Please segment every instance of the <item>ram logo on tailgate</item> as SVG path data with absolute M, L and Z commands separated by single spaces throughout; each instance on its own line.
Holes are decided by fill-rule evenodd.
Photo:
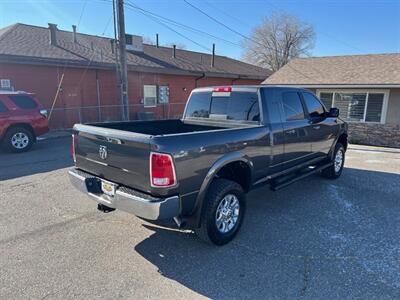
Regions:
M 102 145 L 100 145 L 99 148 L 99 154 L 100 158 L 104 160 L 107 159 L 108 154 L 107 147 Z

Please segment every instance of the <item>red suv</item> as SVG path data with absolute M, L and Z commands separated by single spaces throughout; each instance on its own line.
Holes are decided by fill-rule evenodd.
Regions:
M 47 110 L 43 109 L 42 105 L 35 99 L 33 94 L 30 93 L 20 92 L 0 91 L 0 142 L 9 150 L 13 152 L 24 152 L 30 149 L 33 143 L 36 142 L 36 137 L 49 131 L 47 116 Z

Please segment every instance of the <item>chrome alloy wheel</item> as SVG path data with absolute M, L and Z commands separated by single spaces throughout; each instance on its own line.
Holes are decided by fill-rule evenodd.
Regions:
M 335 173 L 339 173 L 342 167 L 343 163 L 343 158 L 344 156 L 343 149 L 339 149 L 336 154 L 334 162 L 334 167 Z
M 218 231 L 222 233 L 227 233 L 234 228 L 238 221 L 239 216 L 240 204 L 238 199 L 236 195 L 231 194 L 227 194 L 220 202 L 217 208 L 215 218 Z
M 14 148 L 19 149 L 23 149 L 27 147 L 29 143 L 29 136 L 26 134 L 22 132 L 16 132 L 11 138 L 11 143 Z

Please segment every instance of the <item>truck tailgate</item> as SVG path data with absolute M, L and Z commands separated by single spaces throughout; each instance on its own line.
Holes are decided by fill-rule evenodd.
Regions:
M 118 130 L 86 125 L 76 124 L 73 129 L 75 140 L 76 167 L 107 180 L 121 184 L 146 192 L 150 192 L 149 158 L 150 154 L 150 144 L 151 136 Z

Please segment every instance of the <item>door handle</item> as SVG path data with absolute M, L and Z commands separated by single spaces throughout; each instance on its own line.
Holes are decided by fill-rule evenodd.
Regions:
M 313 126 L 313 127 L 315 130 L 319 130 L 320 128 L 320 126 Z
M 296 130 L 294 129 L 290 130 L 287 130 L 286 133 L 289 134 L 295 134 L 296 132 Z

